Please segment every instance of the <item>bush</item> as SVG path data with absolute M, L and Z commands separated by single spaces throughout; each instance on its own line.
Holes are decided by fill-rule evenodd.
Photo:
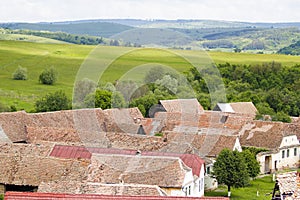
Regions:
M 13 74 L 13 79 L 16 80 L 27 80 L 27 70 L 26 68 L 22 68 L 20 65 L 15 71 Z
M 47 94 L 47 95 L 36 101 L 35 106 L 36 112 L 43 112 L 54 111 L 63 110 L 67 110 L 71 108 L 70 104 L 70 100 L 69 100 L 64 92 L 60 90 L 54 93 Z
M 55 69 L 53 68 L 49 68 L 51 69 L 46 69 L 40 74 L 39 78 L 39 82 L 41 82 L 43 84 L 49 85 L 53 85 L 57 80 L 57 77 L 58 75 Z

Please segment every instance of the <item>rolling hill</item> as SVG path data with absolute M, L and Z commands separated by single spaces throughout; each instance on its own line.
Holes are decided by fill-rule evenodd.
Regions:
M 71 99 L 72 95 L 74 81 L 79 68 L 89 54 L 96 47 L 89 45 L 57 44 L 49 44 L 35 43 L 20 41 L 0 41 L 0 102 L 8 106 L 13 105 L 19 110 L 24 109 L 29 112 L 33 109 L 34 103 L 38 98 L 50 92 L 53 92 L 62 89 Z M 175 53 L 153 49 L 142 48 L 138 51 L 134 51 L 127 55 L 119 57 L 109 69 L 105 73 L 105 81 L 109 81 L 113 82 L 131 68 L 147 61 L 157 63 L 161 63 L 167 66 L 173 66 L 174 69 L 180 72 L 186 71 L 191 67 L 186 61 L 178 59 L 177 55 L 183 54 L 182 50 L 171 50 Z M 290 66 L 300 62 L 300 57 L 296 56 L 278 55 L 261 55 L 241 53 L 208 52 L 210 56 L 215 63 L 250 64 L 276 61 L 280 62 L 284 65 Z M 52 86 L 41 85 L 38 81 L 38 75 L 45 69 L 53 66 L 59 73 L 58 82 Z M 105 59 L 117 55 L 116 52 L 120 51 L 125 51 L 136 50 L 136 48 L 121 47 L 99 46 L 98 48 L 103 52 L 100 57 Z M 17 81 L 12 79 L 12 74 L 18 66 L 26 67 L 28 71 L 28 80 L 24 81 Z M 183 51 L 192 56 L 199 56 L 198 51 Z M 140 70 L 130 71 L 132 77 L 140 76 Z

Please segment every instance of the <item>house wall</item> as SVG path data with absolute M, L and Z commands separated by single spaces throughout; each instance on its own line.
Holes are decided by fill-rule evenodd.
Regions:
M 236 138 L 236 140 L 233 150 L 238 150 L 236 151 L 242 152 L 242 147 L 240 143 L 239 138 Z
M 5 185 L 4 184 L 0 184 L 0 194 L 4 194 L 5 192 Z
M 195 179 L 192 173 L 190 177 L 190 173 L 186 178 L 188 178 L 184 181 L 188 181 L 183 184 L 183 196 L 196 197 L 200 197 L 204 196 L 205 177 L 205 173 L 204 165 L 201 166 L 200 176 Z
M 290 135 L 292 136 L 287 136 L 283 137 L 283 139 L 279 148 L 282 148 L 288 146 L 294 145 L 298 145 L 299 143 L 299 142 L 296 135 Z
M 169 196 L 184 196 L 184 194 L 182 190 L 180 189 L 182 188 L 167 188 L 161 187 L 162 190 Z
M 299 167 L 299 152 L 300 150 L 299 145 L 297 146 L 286 147 L 279 150 L 278 152 L 274 153 L 269 153 L 259 154 L 257 155 L 257 159 L 260 164 L 260 169 L 261 173 L 267 173 L 267 171 L 265 169 L 265 165 L 266 165 L 265 161 L 267 156 L 270 156 L 270 162 L 269 166 L 270 170 L 271 173 L 277 170 L 281 170 L 287 168 L 295 168 Z M 296 154 L 294 154 L 294 150 L 296 147 Z M 287 152 L 287 151 L 289 150 L 289 156 Z M 284 154 L 284 157 L 281 155 Z M 275 163 L 277 163 L 276 165 L 275 167 Z

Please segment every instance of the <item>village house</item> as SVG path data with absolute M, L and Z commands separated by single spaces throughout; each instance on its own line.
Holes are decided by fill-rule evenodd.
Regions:
M 50 156 L 68 159 L 82 158 L 91 159 L 91 164 L 89 167 L 89 171 L 87 180 L 88 182 L 116 184 L 120 183 L 125 184 L 139 184 L 157 186 L 167 195 L 172 196 L 204 196 L 204 172 L 205 170 L 204 161 L 197 156 L 192 154 L 184 154 L 157 152 L 147 152 L 132 150 L 111 149 L 97 148 L 89 148 L 70 146 L 64 146 L 56 145 L 50 154 Z M 72 191 L 66 191 L 67 193 Z
M 295 168 L 299 167 L 299 150 L 300 145 L 297 136 L 296 132 L 299 132 L 299 130 L 291 128 L 293 124 L 278 122 L 253 121 L 252 123 L 245 125 L 243 129 L 239 133 L 241 145 L 247 147 L 253 147 L 265 149 L 266 150 L 256 155 L 258 162 L 259 160 L 261 173 L 270 173 L 287 168 Z
M 217 103 L 213 110 L 215 111 L 219 111 L 227 113 L 235 113 L 248 115 L 253 117 L 254 119 L 258 111 L 257 110 L 255 106 L 252 102 L 235 102 L 233 103 Z

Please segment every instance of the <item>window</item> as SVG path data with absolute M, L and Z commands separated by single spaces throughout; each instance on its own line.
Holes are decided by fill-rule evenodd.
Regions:
M 287 149 L 287 157 L 289 157 L 289 149 Z
M 297 156 L 297 148 L 294 148 L 294 156 Z
M 206 168 L 206 173 L 209 174 L 210 174 L 210 166 Z
M 199 182 L 199 192 L 201 192 L 201 183 L 202 179 L 200 179 Z
M 282 158 L 286 157 L 285 156 L 285 151 L 283 149 L 282 154 Z
M 201 189 L 204 190 L 204 178 L 201 178 Z
M 191 186 L 188 186 L 188 194 L 190 197 L 191 193 Z

